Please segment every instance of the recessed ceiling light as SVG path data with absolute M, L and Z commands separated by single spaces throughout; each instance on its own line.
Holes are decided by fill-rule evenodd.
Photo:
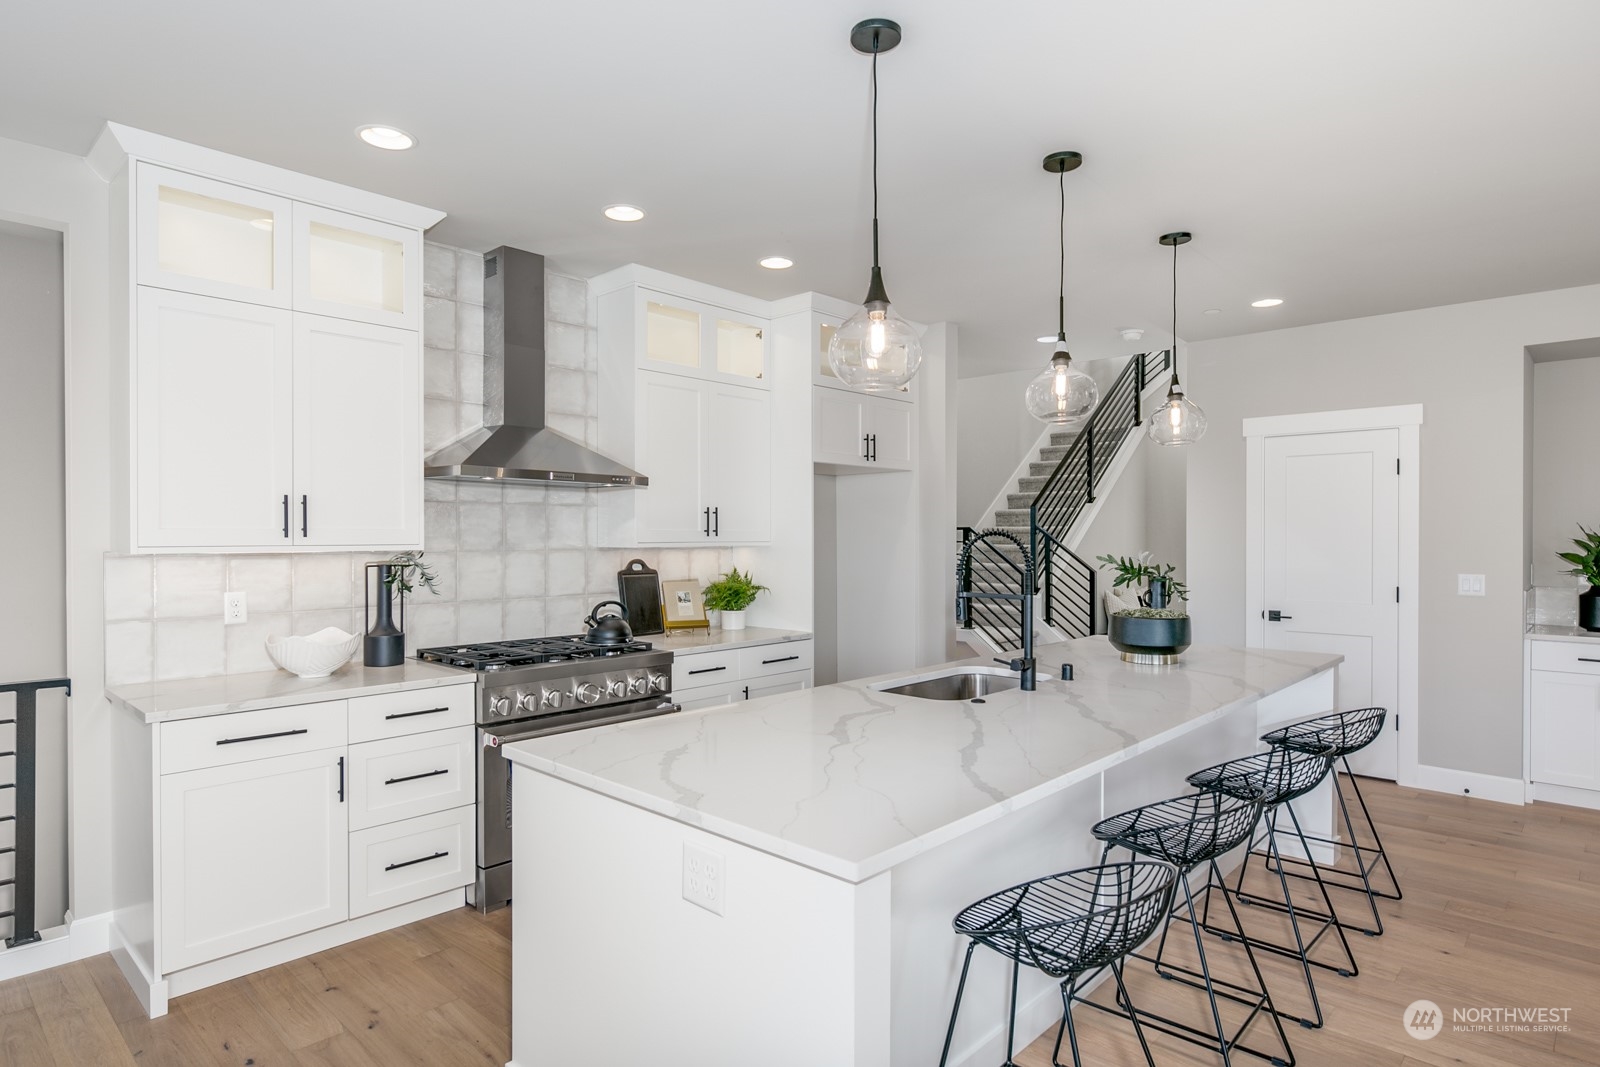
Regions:
M 1203 314 L 1209 316 L 1221 314 L 1221 309 L 1215 308 L 1212 308 L 1203 310 Z
M 1054 343 L 1057 339 L 1057 335 L 1051 334 L 1053 335 L 1045 335 L 1039 336 L 1036 340 L 1040 343 Z
M 624 204 L 614 204 L 605 208 L 603 213 L 608 218 L 614 221 L 625 222 L 639 221 L 645 216 L 645 212 L 640 208 L 632 205 Z
M 367 125 L 357 129 L 356 133 L 367 144 L 386 150 L 397 151 L 409 149 L 415 145 L 416 141 L 412 135 L 398 128 L 381 125 Z
M 780 256 L 765 257 L 759 261 L 759 265 L 765 268 L 773 270 L 782 270 L 787 269 L 793 266 L 793 260 Z
M 1251 302 L 1251 306 L 1257 308 L 1267 308 L 1281 305 L 1284 301 L 1278 298 L 1265 298 Z

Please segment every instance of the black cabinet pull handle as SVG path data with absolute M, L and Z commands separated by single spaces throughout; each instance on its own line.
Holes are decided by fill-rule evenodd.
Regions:
M 305 734 L 309 732 L 307 728 L 301 728 L 250 736 L 219 739 L 216 744 L 220 746 L 224 745 Z
M 801 657 L 797 655 L 791 655 L 789 656 L 763 660 L 761 664 L 766 665 L 797 660 Z
M 719 508 L 712 507 L 712 517 L 713 523 L 712 536 L 720 536 L 720 527 Z
M 387 779 L 383 784 L 390 785 L 437 776 L 448 774 L 448 769 L 441 769 L 405 776 Z
M 308 500 L 306 495 L 302 495 L 301 500 L 302 520 L 301 531 L 302 537 L 308 537 Z
M 282 512 L 283 518 L 282 527 L 283 537 L 286 539 L 290 537 L 290 532 L 289 495 L 285 494 L 282 498 Z
M 716 672 L 726 670 L 727 666 L 716 666 L 718 667 L 704 668 L 687 671 L 688 675 L 693 675 Z
M 878 462 L 877 447 L 877 434 L 871 434 L 871 458 L 873 462 Z
M 341 804 L 345 799 L 345 757 L 341 756 L 338 760 L 339 783 L 338 788 L 338 799 Z
M 447 706 L 428 709 L 398 713 L 393 713 L 384 716 L 385 720 L 392 720 L 431 714 L 446 712 L 450 710 Z
M 871 456 L 870 453 L 870 435 L 863 434 L 863 448 L 862 459 L 870 461 Z
M 1583 657 L 1578 657 L 1578 661 L 1583 662 L 1600 663 L 1600 659 L 1591 658 Z
M 449 856 L 449 851 L 440 851 L 431 855 L 388 865 L 384 868 L 386 872 Z
M 750 694 L 749 687 L 745 686 L 743 689 L 743 694 L 745 699 L 747 700 L 750 698 Z
M 711 532 L 710 507 L 703 509 L 704 531 L 704 536 L 711 537 Z

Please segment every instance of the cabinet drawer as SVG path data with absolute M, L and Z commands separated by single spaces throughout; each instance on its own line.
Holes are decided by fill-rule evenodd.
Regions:
M 740 678 L 753 679 L 775 674 L 809 670 L 813 665 L 813 641 L 805 640 L 738 649 Z
M 357 831 L 349 836 L 349 915 L 354 918 L 465 885 L 473 881 L 474 863 L 473 807 L 468 806 Z
M 161 766 L 163 774 L 237 763 L 302 752 L 344 747 L 347 743 L 346 700 L 338 700 L 206 717 L 161 724 Z
M 356 830 L 474 803 L 475 768 L 472 762 L 475 730 L 471 725 L 351 745 L 349 753 L 350 829 Z
M 443 686 L 349 699 L 349 722 L 350 742 L 355 743 L 431 731 L 474 723 L 476 684 Z
M 1591 644 L 1537 640 L 1532 642 L 1531 666 L 1533 670 L 1589 674 L 1600 674 L 1600 639 Z
M 737 649 L 727 649 L 718 651 L 689 655 L 675 654 L 672 666 L 672 689 L 674 693 L 703 686 L 732 681 L 739 677 L 739 658 Z

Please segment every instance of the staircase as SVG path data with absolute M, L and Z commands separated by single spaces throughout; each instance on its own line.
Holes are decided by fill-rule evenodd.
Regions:
M 1006 492 L 1004 506 L 993 509 L 993 525 L 1014 532 L 1029 547 L 1038 595 L 1036 632 L 1041 638 L 1090 636 L 1096 629 L 1096 569 L 1074 552 L 1095 513 L 1096 496 L 1111 487 L 1105 481 L 1119 473 L 1139 445 L 1148 393 L 1162 385 L 1171 366 L 1170 350 L 1132 356 L 1080 430 L 1050 432 L 1037 461 L 1030 461 L 1017 479 L 1016 493 Z M 1023 554 L 1010 546 L 985 543 L 956 577 L 962 591 L 1017 592 L 1023 570 Z M 1021 615 L 993 601 L 971 601 L 975 608 L 958 638 L 971 645 L 975 636 L 995 651 L 1008 651 L 1021 646 Z M 958 550 L 976 536 L 975 529 L 958 528 Z M 1041 624 L 1049 633 L 1037 633 Z

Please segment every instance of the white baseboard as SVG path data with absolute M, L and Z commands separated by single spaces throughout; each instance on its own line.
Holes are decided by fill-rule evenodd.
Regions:
M 1402 783 L 1426 790 L 1467 796 L 1520 806 L 1526 802 L 1526 784 L 1518 778 L 1501 777 L 1420 764 L 1416 769 L 1416 780 Z
M 1529 802 L 1536 801 L 1554 803 L 1594 810 L 1600 810 L 1600 792 L 1587 789 L 1544 783 L 1528 783 L 1526 797 Z
M 111 929 L 111 941 L 110 952 L 129 986 L 150 1018 L 159 1018 L 167 1013 L 168 985 L 154 975 L 153 967 L 132 944 L 120 928 L 113 923 Z
M 79 919 L 69 919 L 68 924 L 41 932 L 43 941 L 0 950 L 0 982 L 73 962 L 106 952 L 110 946 L 111 914 L 103 913 Z

